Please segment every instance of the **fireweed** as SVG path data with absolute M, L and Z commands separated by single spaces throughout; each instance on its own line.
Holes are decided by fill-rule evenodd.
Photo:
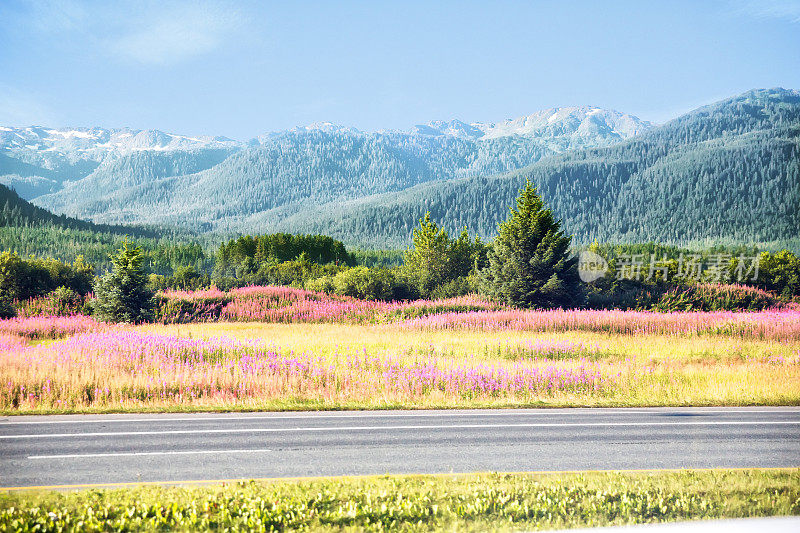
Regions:
M 445 312 L 459 312 L 492 309 L 497 309 L 501 306 L 486 301 L 476 296 L 467 296 L 442 300 L 421 300 L 409 302 L 393 302 L 369 301 L 348 297 L 332 296 L 305 290 L 282 287 L 248 287 L 240 289 L 235 289 L 230 292 L 233 299 L 222 311 L 220 319 L 232 321 L 259 321 L 288 323 L 293 322 L 383 322 L 395 317 L 413 317 Z
M 794 310 L 751 312 L 688 312 L 662 313 L 641 311 L 593 310 L 560 310 L 519 310 L 481 311 L 462 313 L 445 313 L 410 319 L 401 323 L 401 327 L 408 329 L 435 330 L 454 330 L 465 329 L 485 331 L 495 331 L 508 330 L 554 332 L 574 330 L 626 335 L 678 335 L 682 336 L 707 334 L 782 341 L 800 341 L 800 311 Z
M 396 319 L 416 317 L 445 312 L 459 312 L 501 309 L 500 305 L 492 303 L 473 295 L 442 300 L 422 300 L 407 302 L 389 302 L 360 300 L 355 298 L 325 294 L 296 288 L 273 286 L 251 286 L 224 292 L 214 289 L 199 291 L 164 291 L 158 296 L 157 321 L 161 323 L 175 323 L 221 321 L 253 321 L 279 323 L 366 322 L 384 322 Z
M 0 334 L 17 335 L 31 340 L 61 338 L 89 331 L 101 329 L 104 325 L 89 317 L 82 315 L 74 315 L 70 316 L 43 316 L 21 317 L 4 320 L 0 320 Z
M 238 340 L 228 337 L 193 339 L 179 333 L 201 333 L 204 326 L 224 336 L 245 324 L 131 327 L 103 324 L 86 317 L 35 317 L 0 321 L 0 408 L 10 412 L 93 409 L 202 408 L 388 407 L 519 405 L 715 405 L 790 404 L 800 403 L 800 311 L 741 313 L 657 313 L 610 311 L 490 311 L 452 312 L 482 303 L 470 297 L 433 302 L 391 303 L 337 299 L 297 289 L 255 287 L 226 292 L 168 294 L 170 298 L 213 300 L 222 298 L 240 310 L 253 301 L 253 315 L 230 313 L 244 323 L 272 312 L 271 322 L 306 322 L 292 325 L 272 324 L 266 338 L 285 344 L 285 334 L 314 335 L 315 328 L 325 328 L 327 337 L 293 352 L 284 345 L 272 346 L 259 339 Z M 677 358 L 662 343 L 688 343 L 698 347 Z M 357 331 L 369 333 L 373 343 L 361 351 Z M 338 348 L 338 328 L 355 339 Z M 254 324 L 247 335 L 258 336 L 258 324 Z M 536 331 L 560 338 L 535 338 Z M 67 337 L 53 342 L 30 342 Z M 417 340 L 403 342 L 404 334 Z M 169 327 L 176 335 L 162 334 Z
M 2 409 L 64 408 L 159 404 L 202 404 L 207 402 L 233 404 L 247 400 L 277 400 L 289 397 L 325 402 L 377 398 L 408 402 L 431 396 L 443 399 L 512 399 L 523 401 L 563 394 L 579 396 L 601 394 L 614 387 L 614 376 L 603 372 L 599 366 L 585 359 L 562 362 L 547 360 L 487 363 L 475 363 L 472 358 L 450 359 L 423 352 L 401 355 L 360 353 L 337 354 L 328 358 L 282 350 L 252 341 L 239 341 L 228 338 L 196 339 L 128 331 L 105 331 L 85 334 L 43 345 L 31 346 L 8 344 L 4 346 L 4 372 L 7 382 L 0 397 Z

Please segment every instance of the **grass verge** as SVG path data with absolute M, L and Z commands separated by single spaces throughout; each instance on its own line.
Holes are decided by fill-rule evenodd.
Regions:
M 557 474 L 483 474 L 424 476 L 391 476 L 290 481 L 257 481 L 196 487 L 143 486 L 131 489 L 101 489 L 73 492 L 36 491 L 0 493 L 0 530 L 7 531 L 276 530 L 310 529 L 315 530 L 521 530 L 584 527 L 720 518 L 755 517 L 800 514 L 800 469 L 746 470 L 695 470 L 635 472 L 596 472 Z

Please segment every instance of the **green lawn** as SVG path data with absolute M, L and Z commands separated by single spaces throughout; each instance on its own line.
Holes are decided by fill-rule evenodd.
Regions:
M 800 469 L 774 470 L 697 470 L 623 473 L 601 472 L 558 474 L 484 474 L 428 476 L 391 476 L 313 480 L 258 481 L 197 487 L 142 486 L 130 489 L 99 489 L 71 492 L 35 491 L 0 493 L 0 531 L 84 531 L 305 529 L 316 530 L 521 530 L 628 524 L 669 521 L 800 514 Z

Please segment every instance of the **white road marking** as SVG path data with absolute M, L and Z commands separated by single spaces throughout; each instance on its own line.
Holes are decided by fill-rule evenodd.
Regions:
M 272 450 L 266 449 L 240 449 L 236 450 L 199 450 L 177 451 L 138 452 L 99 453 L 95 454 L 74 454 L 48 455 L 28 456 L 27 459 L 35 460 L 40 459 L 88 458 L 111 457 L 138 456 L 178 455 L 213 454 L 250 453 L 256 453 L 269 452 Z
M 25 434 L 17 435 L 0 435 L 0 440 L 21 439 L 102 437 L 147 435 L 262 433 L 303 432 L 332 432 L 386 430 L 489 429 L 516 428 L 591 427 L 639 427 L 662 426 L 753 426 L 776 425 L 800 425 L 800 420 L 794 421 L 675 421 L 653 422 L 607 422 L 585 423 L 531 423 L 509 424 L 470 424 L 434 425 L 365 426 L 264 428 L 201 429 L 185 430 L 98 432 L 76 433 Z
M 281 420 L 288 419 L 383 418 L 419 418 L 517 416 L 551 416 L 563 414 L 563 409 L 542 409 L 536 412 L 531 411 L 513 410 L 473 412 L 430 412 L 420 411 L 411 413 L 407 412 L 380 412 L 366 411 L 358 413 L 327 413 L 244 415 L 218 416 L 205 416 L 197 414 L 191 414 L 181 417 L 126 418 L 81 419 L 82 415 L 63 415 L 76 417 L 73 419 L 45 420 L 15 420 L 11 418 L 0 421 L 0 427 L 11 425 L 74 424 L 113 423 L 175 422 L 190 421 L 194 422 L 213 421 Z M 705 408 L 689 410 L 669 408 L 623 408 L 611 411 L 600 408 L 583 409 L 577 408 L 571 410 L 570 415 L 604 416 L 656 414 L 676 414 L 680 416 L 714 414 L 757 414 L 761 413 L 784 414 L 800 414 L 800 408 L 750 409 L 722 408 L 723 409 Z

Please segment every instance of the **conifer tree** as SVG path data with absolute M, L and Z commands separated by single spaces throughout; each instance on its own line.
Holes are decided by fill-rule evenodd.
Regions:
M 95 314 L 102 320 L 113 322 L 139 323 L 151 320 L 153 316 L 154 300 L 154 294 L 147 284 L 147 277 L 143 263 L 144 257 L 142 249 L 137 246 L 133 246 L 126 239 L 117 254 L 111 256 L 112 270 L 99 279 L 95 287 L 96 300 L 95 305 Z
M 414 229 L 412 235 L 413 247 L 406 250 L 404 258 L 404 268 L 408 277 L 422 295 L 427 296 L 448 278 L 451 265 L 450 257 L 451 241 L 446 230 L 439 228 L 436 222 L 432 221 L 429 212 L 420 221 L 420 225 Z
M 584 297 L 577 270 L 578 259 L 571 256 L 569 249 L 571 239 L 560 230 L 561 223 L 555 220 L 551 211 L 547 209 L 531 183 L 527 182 L 517 198 L 517 209 L 511 209 L 511 216 L 499 225 L 499 232 L 489 251 L 489 264 L 483 273 L 482 290 L 487 296 L 515 307 L 534 308 L 576 307 L 582 304 Z

